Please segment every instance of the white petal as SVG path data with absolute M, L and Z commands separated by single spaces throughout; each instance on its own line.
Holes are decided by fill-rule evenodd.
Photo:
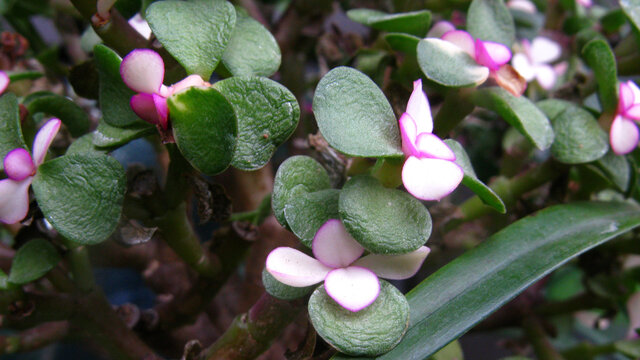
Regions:
M 418 199 L 425 200 L 439 200 L 446 196 L 456 189 L 464 175 L 462 169 L 454 162 L 440 159 L 422 158 L 411 156 L 406 161 L 403 167 L 402 174 L 403 183 L 408 192 Z
M 378 296 L 380 291 L 380 285 L 377 276 L 371 271 L 364 268 L 353 266 L 351 267 L 332 270 L 327 276 L 325 280 L 325 288 L 328 295 L 344 308 L 353 312 L 359 311 L 365 308 L 374 302 Z
M 456 157 L 454 153 L 445 142 L 440 139 L 437 135 L 430 133 L 422 133 L 418 135 L 416 142 L 416 147 L 420 153 L 420 157 L 427 157 L 446 160 L 455 161 Z
M 512 54 L 508 47 L 500 43 L 488 41 L 483 41 L 479 39 L 476 39 L 475 44 L 475 52 L 476 54 L 475 59 L 478 64 L 485 66 L 494 71 L 499 69 L 499 67 L 507 63 L 511 60 Z
M 638 143 L 640 134 L 636 125 L 633 121 L 627 119 L 621 116 L 616 116 L 610 128 L 610 142 L 612 150 L 619 155 L 624 155 L 634 150 Z
M 198 75 L 194 74 L 195 75 L 190 75 L 185 78 L 177 83 L 171 86 L 169 90 L 169 94 L 172 95 L 190 87 L 197 86 L 201 86 L 205 85 L 205 81 Z
M 429 247 L 423 246 L 418 249 L 410 253 L 399 255 L 386 255 L 370 254 L 356 261 L 353 265 L 367 268 L 371 270 L 380 277 L 393 280 L 407 279 L 415 275 L 422 265 L 426 257 L 430 252 Z
M 422 89 L 422 82 L 420 78 L 413 83 L 414 88 L 407 105 L 406 112 L 414 119 L 418 133 L 425 132 L 432 132 L 433 128 L 433 122 L 430 108 L 428 100 Z
M 164 64 L 160 55 L 154 51 L 149 49 L 136 49 L 129 53 L 122 61 L 120 68 L 120 74 L 125 84 L 131 89 L 137 92 L 146 93 L 155 93 L 159 92 L 164 76 Z
M 11 224 L 17 223 L 24 218 L 27 214 L 29 206 L 29 201 L 28 190 L 33 178 L 28 176 L 26 179 L 19 181 L 15 181 L 11 179 L 5 179 L 0 181 L 0 222 Z
M 549 65 L 540 65 L 535 67 L 536 79 L 540 86 L 545 90 L 549 90 L 553 88 L 557 80 L 557 76 L 553 68 Z
M 61 125 L 61 121 L 54 118 L 45 123 L 42 127 L 38 132 L 35 137 L 32 149 L 33 156 L 33 160 L 36 167 L 40 166 L 44 161 L 49 147 L 58 132 Z
M 516 53 L 512 59 L 512 65 L 515 70 L 528 82 L 532 81 L 535 77 L 534 69 L 528 57 L 524 54 L 520 53 Z
M 476 53 L 474 41 L 472 36 L 468 32 L 460 30 L 455 30 L 445 33 L 442 37 L 442 39 L 451 43 L 452 43 L 466 52 L 473 58 L 475 59 Z
M 34 175 L 36 169 L 30 154 L 24 148 L 17 148 L 10 151 L 5 157 L 3 162 L 4 170 L 8 177 L 13 180 L 18 181 L 25 179 L 26 177 Z
M 331 268 L 324 265 L 317 260 L 295 249 L 287 247 L 280 247 L 273 250 L 268 256 L 266 262 L 266 270 L 279 281 L 290 286 L 299 287 L 309 286 L 320 282 L 324 279 Z
M 534 64 L 540 64 L 553 62 L 559 58 L 562 52 L 562 50 L 559 44 L 545 37 L 537 37 L 533 39 L 529 52 L 531 53 L 529 55 L 532 60 Z
M 148 39 L 151 37 L 152 31 L 146 20 L 141 17 L 140 13 L 136 13 L 133 17 L 129 19 L 128 23 L 141 35 L 146 39 Z
M 509 0 L 506 5 L 511 9 L 518 10 L 529 13 L 534 14 L 537 10 L 536 6 L 531 2 L 528 0 Z
M 347 267 L 363 254 L 364 249 L 348 232 L 340 220 L 334 219 L 330 219 L 322 225 L 315 235 L 312 244 L 312 250 L 315 258 L 328 267 L 335 268 Z
M 634 92 L 630 84 L 631 80 L 620 84 L 619 85 L 618 112 L 619 113 L 623 113 L 634 104 L 635 96 Z
M 419 153 L 416 148 L 417 132 L 416 125 L 414 120 L 408 113 L 404 113 L 399 120 L 399 125 L 401 133 L 402 148 L 405 155 L 409 156 L 413 155 L 418 157 Z
M 9 77 L 7 73 L 3 71 L 0 71 L 0 94 L 4 93 L 10 82 L 10 81 Z
M 456 29 L 454 25 L 451 23 L 447 21 L 438 21 L 429 31 L 427 34 L 427 38 L 440 38 L 446 33 L 450 31 L 452 31 Z
M 636 104 L 640 103 L 640 88 L 632 81 L 630 80 L 626 82 L 629 87 L 631 90 L 634 96 L 634 98 L 633 103 Z

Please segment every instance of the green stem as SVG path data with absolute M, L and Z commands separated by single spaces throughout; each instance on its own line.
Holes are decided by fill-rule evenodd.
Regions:
M 525 332 L 533 347 L 536 355 L 539 360 L 564 360 L 564 359 L 551 344 L 547 337 L 542 325 L 539 320 L 531 317 L 525 319 L 523 325 Z
M 189 185 L 187 177 L 193 170 L 190 164 L 189 164 L 175 144 L 167 144 L 166 146 L 170 159 L 169 167 L 167 173 L 167 178 L 164 191 L 164 206 L 169 209 L 177 207 L 185 200 L 189 190 Z
M 445 137 L 452 130 L 468 115 L 473 111 L 475 107 L 469 98 L 475 89 L 463 88 L 461 89 L 453 89 L 448 92 L 440 109 L 434 117 L 434 129 L 436 134 L 441 137 Z
M 71 272 L 73 275 L 73 279 L 76 286 L 81 292 L 86 293 L 93 291 L 96 287 L 92 267 L 89 258 L 88 249 L 84 246 L 79 245 L 65 239 L 62 241 L 69 250 L 66 256 L 71 268 Z
M 61 340 L 66 337 L 69 332 L 69 322 L 65 321 L 58 321 L 43 324 L 34 328 L 26 330 L 15 335 L 0 337 L 0 354 L 7 354 L 30 351 L 41 348 L 50 344 Z

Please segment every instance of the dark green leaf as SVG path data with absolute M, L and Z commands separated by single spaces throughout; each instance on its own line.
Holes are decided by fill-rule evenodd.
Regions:
M 393 50 L 405 52 L 407 54 L 416 56 L 417 52 L 417 46 L 421 39 L 415 36 L 401 33 L 389 33 L 384 36 L 385 40 Z
M 188 2 L 178 1 L 156 1 L 147 8 L 146 18 L 154 34 L 171 55 L 186 69 L 189 74 L 197 74 L 207 81 L 222 58 L 236 21 L 236 12 L 233 5 L 223 0 L 193 0 Z
M 93 133 L 93 142 L 96 147 L 111 149 L 119 147 L 135 139 L 152 134 L 157 133 L 157 131 L 155 127 L 145 122 L 140 122 L 127 127 L 116 127 L 109 125 L 104 119 L 99 122 L 97 129 Z
M 41 72 L 37 71 L 23 71 L 19 72 L 10 72 L 8 73 L 9 77 L 11 83 L 23 80 L 35 80 L 40 78 L 44 76 L 45 75 Z
M 372 27 L 376 29 L 392 32 L 404 33 L 421 37 L 425 36 L 431 23 L 431 12 L 427 10 L 415 11 L 403 13 L 389 14 L 380 11 L 369 9 L 354 9 L 347 11 L 347 16 L 352 20 Z
M 269 160 L 278 146 L 287 140 L 297 126 L 300 115 L 300 108 L 294 95 L 285 87 L 270 79 L 259 77 L 233 77 L 215 83 L 214 88 L 220 91 L 231 104 L 235 111 L 238 123 L 238 136 L 237 143 L 231 164 L 235 167 L 244 170 L 255 170 L 264 166 Z
M 6 290 L 9 288 L 10 284 L 9 285 L 8 274 L 7 276 L 5 272 L 0 269 L 0 290 Z
M 458 340 L 453 341 L 441 349 L 431 357 L 430 356 L 429 360 L 463 360 L 464 358 L 462 348 Z
M 8 281 L 14 284 L 23 285 L 38 279 L 44 275 L 55 266 L 61 259 L 55 247 L 49 242 L 43 239 L 32 239 L 18 249 L 13 260 L 9 276 Z
M 413 251 L 426 243 L 431 233 L 432 227 L 431 218 L 425 206 L 418 200 L 407 193 L 399 190 L 384 188 L 375 178 L 368 176 L 356 176 L 347 181 L 340 194 L 339 205 L 339 213 L 347 230 L 364 248 L 373 253 L 380 254 L 401 254 Z
M 621 9 L 615 9 L 606 13 L 600 20 L 603 29 L 607 32 L 612 32 L 617 31 L 626 24 L 626 19 L 625 12 Z
M 96 147 L 93 142 L 94 137 L 94 133 L 88 133 L 75 140 L 67 149 L 65 155 L 90 153 L 88 154 L 104 154 L 108 151 Z
M 467 19 L 467 28 L 469 32 L 474 38 L 501 43 L 510 47 L 515 40 L 515 25 L 511 14 L 503 0 L 473 0 L 468 10 Z
M 268 272 L 267 272 L 265 268 L 262 272 L 262 281 L 265 291 L 269 294 L 277 298 L 284 300 L 293 300 L 304 296 L 311 292 L 318 285 L 313 285 L 306 287 L 293 287 L 280 282 L 276 279 Z
M 442 85 L 449 87 L 470 87 L 477 86 L 485 82 L 489 75 L 489 68 L 479 65 L 463 50 L 450 42 L 434 38 L 428 38 L 420 41 L 417 48 L 417 56 L 419 65 L 422 71 L 428 79 Z
M 344 67 L 339 67 L 332 70 L 322 78 L 317 87 L 313 101 L 313 110 L 320 130 L 330 145 L 339 151 L 352 156 L 373 157 L 402 156 L 398 124 L 393 111 L 384 94 L 372 80 L 362 73 L 352 68 Z
M 305 193 L 291 199 L 285 206 L 284 212 L 286 220 L 291 230 L 300 240 L 306 246 L 311 247 L 313 239 L 317 231 L 324 223 L 330 219 L 340 219 L 338 208 L 340 191 L 336 189 L 328 189 L 315 192 Z
M 41 210 L 51 225 L 63 236 L 69 240 L 81 244 L 97 244 L 107 239 L 115 229 L 120 219 L 122 204 L 126 187 L 126 180 L 124 170 L 117 160 L 109 156 L 98 155 L 75 154 L 60 157 L 44 163 L 39 167 L 33 182 L 32 187 Z
M 237 122 L 233 107 L 229 102 L 218 90 L 211 88 L 204 88 L 192 87 L 168 98 L 168 106 L 170 111 L 174 137 L 177 145 L 184 157 L 198 170 L 208 175 L 218 174 L 226 169 L 231 162 L 236 145 L 237 127 Z
M 616 186 L 619 191 L 626 192 L 629 187 L 629 183 L 631 179 L 632 168 L 626 157 L 617 155 L 610 150 L 606 155 L 600 158 L 594 162 L 594 165 L 600 169 L 606 176 L 611 183 Z
M 99 99 L 99 87 L 100 81 L 95 59 L 91 59 L 72 67 L 69 74 L 69 81 L 75 93 L 83 97 L 96 100 Z M 104 109 L 101 110 L 104 114 Z
M 637 30 L 640 30 L 640 0 L 620 0 L 619 2 L 622 9 L 625 13 L 629 20 Z
M 594 72 L 598 86 L 600 102 L 604 111 L 612 113 L 616 111 L 618 100 L 618 91 L 617 76 L 616 59 L 607 41 L 600 39 L 594 39 L 587 43 L 582 50 L 582 55 L 588 65 Z
M 19 108 L 17 99 L 14 94 L 8 93 L 0 97 L 0 159 L 4 159 L 8 152 L 16 148 L 27 148 L 22 135 L 19 114 Z M 0 170 L 4 170 L 3 163 L 4 162 L 0 161 Z
M 27 108 L 30 114 L 43 113 L 55 116 L 63 122 L 73 137 L 79 137 L 87 132 L 90 126 L 90 121 L 88 115 L 81 107 L 77 105 L 71 100 L 63 96 L 47 92 L 41 92 L 32 94 L 24 100 L 24 104 Z

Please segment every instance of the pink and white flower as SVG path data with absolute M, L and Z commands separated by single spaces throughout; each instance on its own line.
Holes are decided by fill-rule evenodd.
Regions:
M 526 39 L 522 41 L 523 52 L 519 52 L 514 55 L 512 61 L 512 65 L 516 70 L 528 83 L 535 79 L 543 89 L 550 90 L 555 85 L 558 75 L 564 66 L 559 66 L 555 68 L 550 64 L 560 58 L 562 50 L 559 44 L 545 37 L 535 37 L 531 43 Z
M 433 134 L 433 122 L 428 100 L 422 89 L 421 79 L 414 81 L 414 89 L 408 102 L 406 112 L 401 116 L 399 123 L 402 139 L 402 145 L 403 151 L 407 158 L 402 170 L 402 177 L 403 183 L 408 192 L 417 198 L 423 200 L 439 200 L 452 192 L 462 180 L 464 175 L 463 170 L 455 163 L 456 157 L 452 150 L 437 135 Z
M 61 125 L 60 119 L 51 119 L 37 133 L 32 147 L 33 157 L 24 148 L 17 148 L 10 151 L 5 157 L 3 161 L 4 170 L 8 178 L 0 181 L 0 222 L 11 224 L 17 223 L 24 218 L 27 214 L 29 206 L 29 188 L 37 171 L 37 169 L 44 161 L 49 147 Z
M 280 247 L 273 250 L 268 256 L 266 262 L 266 270 L 279 281 L 287 285 L 295 287 L 304 287 L 323 282 L 328 295 L 344 308 L 353 312 L 360 311 L 374 302 L 379 295 L 380 287 L 378 276 L 389 279 L 405 279 L 413 276 L 419 269 L 430 251 L 428 247 L 423 246 L 413 252 L 400 255 L 383 255 L 371 254 L 360 258 L 364 251 L 363 247 L 349 235 L 344 226 L 340 220 L 332 219 L 323 224 L 317 232 L 312 243 L 312 251 L 315 258 L 295 249 L 287 247 Z
M 7 88 L 10 82 L 10 79 L 7 73 L 3 71 L 0 71 L 0 94 L 4 93 L 4 92 Z
M 576 2 L 580 5 L 581 5 L 586 8 L 590 8 L 593 4 L 592 0 L 576 0 Z
M 479 65 L 487 67 L 491 73 L 495 73 L 502 66 L 508 63 L 511 59 L 512 54 L 508 47 L 500 43 L 478 39 L 474 39 L 468 32 L 461 30 L 452 30 L 443 34 L 441 38 L 446 41 L 450 42 L 462 49 L 474 59 Z
M 619 99 L 616 114 L 610 129 L 610 142 L 612 150 L 619 155 L 623 155 L 628 153 L 635 149 L 638 144 L 640 136 L 638 128 L 634 121 L 640 121 L 640 90 L 636 84 L 631 81 L 619 84 Z
M 532 14 L 536 13 L 537 9 L 534 3 L 528 0 L 509 0 L 506 4 L 506 6 L 510 8 L 510 9 L 517 10 Z

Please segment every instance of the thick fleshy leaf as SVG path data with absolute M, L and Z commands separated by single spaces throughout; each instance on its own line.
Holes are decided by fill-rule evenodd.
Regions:
M 234 108 L 238 123 L 238 136 L 237 143 L 231 164 L 235 167 L 244 170 L 255 170 L 264 166 L 269 160 L 278 147 L 288 139 L 297 127 L 300 115 L 300 108 L 294 95 L 285 87 L 270 79 L 258 77 L 232 77 L 215 83 L 213 87 L 221 92 Z
M 275 297 L 280 299 L 287 300 L 291 300 L 303 297 L 315 289 L 316 285 L 311 285 L 307 287 L 296 287 L 287 285 L 279 281 L 265 269 L 262 273 L 262 282 L 266 292 Z
M 150 94 L 159 92 L 164 80 L 164 62 L 158 53 L 150 49 L 135 49 L 123 58 L 120 68 L 120 74 L 125 84 L 132 90 L 136 92 Z
M 514 96 L 502 88 L 496 87 L 477 90 L 473 95 L 472 100 L 476 105 L 492 110 L 499 114 L 509 123 L 526 137 L 537 147 L 542 150 L 549 148 L 553 142 L 554 136 L 552 127 L 547 116 L 529 100 L 523 96 L 518 97 Z
M 312 250 L 315 258 L 327 266 L 333 268 L 343 268 L 348 266 L 361 256 L 365 249 L 349 234 L 340 220 L 332 219 L 322 225 L 318 230 L 312 242 Z
M 337 304 L 327 293 L 323 285 L 314 291 L 309 300 L 308 310 L 311 321 L 318 334 L 333 347 L 344 353 L 357 356 L 374 356 L 385 353 L 394 347 L 400 340 L 406 331 L 409 319 L 409 307 L 405 298 L 398 290 L 386 281 L 380 280 L 380 293 L 376 300 L 368 307 L 358 312 L 352 312 Z
M 383 36 L 385 40 L 393 50 L 405 52 L 406 54 L 416 56 L 417 46 L 421 38 L 411 35 L 400 33 L 390 33 Z
M 406 111 L 414 120 L 416 127 L 417 133 L 425 132 L 430 133 L 433 131 L 433 121 L 430 106 L 427 97 L 422 88 L 422 79 L 414 80 L 413 86 L 413 90 L 407 104 Z
M 66 150 L 65 155 L 78 154 L 106 154 L 108 150 L 98 148 L 93 144 L 94 133 L 93 132 L 84 135 L 74 141 Z
M 279 68 L 281 61 L 281 54 L 279 46 L 272 34 L 261 24 L 249 16 L 244 9 L 236 7 L 236 20 L 234 28 L 229 41 L 222 57 L 222 62 L 227 69 L 235 76 L 251 75 L 264 76 L 268 77 L 274 74 Z
M 625 13 L 630 22 L 636 29 L 636 30 L 640 30 L 640 0 L 620 0 L 619 3 L 622 9 Z
M 20 148 L 16 148 L 8 153 L 3 160 L 4 170 L 8 177 L 13 180 L 18 181 L 25 179 L 25 178 L 34 174 L 36 169 L 30 154 L 27 150 Z
M 26 216 L 29 208 L 29 187 L 33 179 L 29 177 L 21 181 L 16 181 L 9 179 L 0 180 L 0 199 L 3 199 L 0 203 L 0 222 L 11 224 L 17 223 Z
M 421 37 L 424 37 L 428 30 L 431 22 L 431 12 L 427 10 L 414 11 L 404 13 L 388 14 L 380 11 L 369 9 L 353 9 L 346 12 L 347 16 L 352 20 L 372 27 L 379 30 L 409 34 Z
M 507 46 L 498 43 L 476 39 L 475 44 L 476 60 L 480 65 L 487 66 L 491 70 L 495 71 L 499 69 L 501 65 L 503 65 L 509 62 L 511 58 L 511 52 Z
M 324 168 L 317 161 L 310 157 L 306 156 L 294 156 L 289 158 L 281 164 L 276 173 L 272 196 L 272 206 L 275 217 L 281 225 L 288 227 L 285 215 L 285 207 L 289 202 L 295 200 L 291 197 L 294 193 L 294 189 L 298 188 L 295 192 L 314 192 L 330 188 L 331 184 L 329 176 Z M 316 235 L 314 231 L 311 236 Z
M 468 87 L 477 86 L 485 82 L 489 75 L 489 68 L 479 65 L 465 51 L 453 44 L 444 40 L 432 38 L 428 38 L 420 41 L 418 45 L 417 52 L 418 62 L 421 69 L 428 79 L 445 86 L 450 87 Z
M 551 153 L 555 159 L 561 162 L 569 164 L 574 164 L 590 162 L 604 156 L 608 150 L 607 139 L 606 133 L 600 128 L 595 118 L 587 111 L 577 106 L 570 102 L 556 99 L 543 100 L 537 104 L 541 110 L 547 112 L 551 121 L 555 135 L 555 139 L 551 149 Z M 557 110 L 558 107 L 565 109 L 559 112 Z
M 152 134 L 157 133 L 156 128 L 144 122 L 140 121 L 128 127 L 116 127 L 108 124 L 104 118 L 99 123 L 97 128 L 93 133 L 93 144 L 98 147 L 103 148 L 116 148 L 125 144 L 132 140 Z
M 154 2 L 147 8 L 146 19 L 157 38 L 172 56 L 186 69 L 189 74 L 198 74 L 204 79 L 208 79 L 222 58 L 236 22 L 236 12 L 233 6 L 228 1 L 210 0 L 208 1 L 168 1 Z
M 487 41 L 491 41 L 500 43 L 510 47 L 515 40 L 515 25 L 511 13 L 502 0 L 473 0 L 470 5 L 467 14 L 467 27 L 469 32 L 475 38 Z
M 397 280 L 406 279 L 415 275 L 419 270 L 430 251 L 429 247 L 423 246 L 415 251 L 406 254 L 398 255 L 384 255 L 370 254 L 356 261 L 353 265 L 370 269 L 378 276 L 386 279 Z
M 370 270 L 361 267 L 351 266 L 351 267 L 335 269 L 329 272 L 325 280 L 324 286 L 328 295 L 339 304 L 346 309 L 353 312 L 357 312 L 372 304 L 378 296 L 380 291 L 380 285 L 377 276 Z
M 49 147 L 59 130 L 62 122 L 58 119 L 51 119 L 44 124 L 37 133 L 35 137 L 32 150 L 33 154 L 33 162 L 36 167 L 40 166 L 44 161 Z
M 510 225 L 481 244 L 443 267 L 425 280 L 407 295 L 411 308 L 410 328 L 402 342 L 387 354 L 380 356 L 379 360 L 402 359 L 425 359 L 456 338 L 503 305 L 529 286 L 566 262 L 589 249 L 630 230 L 640 225 L 640 209 L 634 205 L 615 202 L 609 203 L 585 202 L 551 207 Z
M 396 118 L 386 97 L 374 82 L 362 73 L 352 68 L 344 67 L 337 67 L 325 75 L 318 84 L 313 101 L 313 111 L 322 134 L 331 146 L 339 151 L 352 156 L 373 157 L 402 156 L 400 137 Z
M 592 164 L 601 171 L 608 181 L 612 183 L 618 190 L 624 193 L 629 189 L 630 182 L 632 178 L 632 167 L 626 157 L 616 155 L 614 152 L 610 151 Z
M 0 71 L 0 94 L 4 93 L 10 82 L 10 80 L 9 76 L 6 72 L 2 71 Z
M 443 141 L 452 149 L 456 156 L 456 162 L 464 172 L 464 176 L 461 183 L 470 189 L 487 205 L 493 208 L 500 213 L 506 213 L 506 206 L 500 197 L 488 186 L 479 180 L 472 166 L 470 159 L 462 145 L 455 140 L 451 139 L 447 139 Z
M 440 200 L 455 190 L 462 180 L 464 175 L 463 171 L 455 162 L 446 160 L 430 158 L 419 158 L 411 155 L 406 161 L 402 169 L 402 180 L 405 187 L 408 192 L 417 198 L 423 200 Z
M 617 73 L 616 60 L 612 50 L 606 40 L 602 39 L 594 39 L 587 43 L 582 49 L 582 56 L 594 73 L 598 84 L 598 94 L 604 111 L 611 112 L 615 111 L 618 105 L 617 98 L 618 85 L 617 80 Z
M 318 229 L 330 219 L 339 219 L 339 215 L 338 208 L 340 191 L 336 189 L 327 189 L 314 192 L 297 194 L 288 201 L 284 210 L 286 221 L 291 230 L 300 240 L 306 246 L 311 247 L 313 239 Z
M 40 278 L 57 265 L 61 258 L 54 246 L 50 242 L 43 239 L 34 239 L 29 241 L 17 250 L 14 258 L 9 275 L 8 281 L 14 284 L 21 285 L 31 282 Z
M 0 97 L 0 159 L 3 159 L 11 151 L 17 148 L 27 148 L 22 135 L 19 113 L 19 107 L 16 95 L 9 93 Z M 1 161 L 0 163 L 0 170 L 5 169 Z
M 426 157 L 439 159 L 453 161 L 457 158 L 453 151 L 449 148 L 447 144 L 440 139 L 437 135 L 430 133 L 422 133 L 417 136 L 416 143 L 416 147 L 419 152 L 420 157 Z
M 233 107 L 225 97 L 216 89 L 192 87 L 168 98 L 168 103 L 170 111 L 174 136 L 178 147 L 186 159 L 198 170 L 208 175 L 212 175 L 222 172 L 230 165 L 236 144 L 237 128 L 237 121 Z
M 468 32 L 461 30 L 453 30 L 446 33 L 442 35 L 441 39 L 452 43 L 466 52 L 470 56 L 474 59 L 476 58 L 476 54 L 475 43 L 473 38 Z
M 30 95 L 23 102 L 30 114 L 43 113 L 55 116 L 63 122 L 73 137 L 78 137 L 88 132 L 91 124 L 88 114 L 79 106 L 71 100 L 63 96 L 48 92 L 38 92 Z
M 347 181 L 340 194 L 339 212 L 347 231 L 366 249 L 373 253 L 382 254 L 404 254 L 415 250 L 426 243 L 431 233 L 432 226 L 430 216 L 424 205 L 418 200 L 403 191 L 384 188 L 376 179 L 369 176 L 356 176 Z
M 48 221 L 60 234 L 69 240 L 81 244 L 97 244 L 107 239 L 115 229 L 118 224 L 122 210 L 122 204 L 126 187 L 126 179 L 123 167 L 111 156 L 75 154 L 56 158 L 41 165 L 33 179 L 33 189 L 40 208 Z
M 331 268 L 324 265 L 319 261 L 295 249 L 287 247 L 280 247 L 271 251 L 266 260 L 266 270 L 277 280 L 287 285 L 297 287 L 306 287 L 323 281 Z
M 621 116 L 617 116 L 612 123 L 610 130 L 609 139 L 612 150 L 619 155 L 623 155 L 631 152 L 637 147 L 640 136 L 637 125 L 631 120 L 629 120 Z
M 142 123 L 141 119 L 132 111 L 130 104 L 130 99 L 136 93 L 127 87 L 121 78 L 120 71 L 121 59 L 119 55 L 109 48 L 103 45 L 96 45 L 93 50 L 97 69 L 99 76 L 99 101 L 104 120 L 110 125 L 118 127 L 126 127 L 138 123 Z

